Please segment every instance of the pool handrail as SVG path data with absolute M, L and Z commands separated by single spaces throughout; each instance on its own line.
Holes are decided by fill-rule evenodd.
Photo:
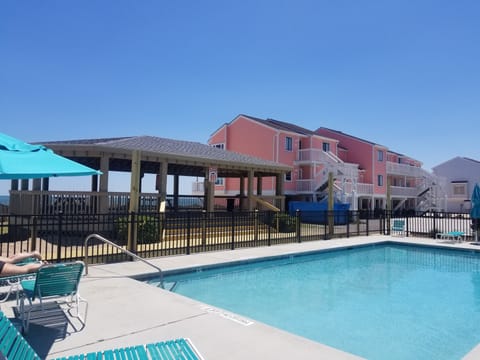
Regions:
M 162 269 L 149 261 L 126 249 L 116 244 L 102 236 L 96 233 L 92 233 L 85 238 L 84 248 L 85 258 L 84 262 L 85 264 L 85 275 L 88 275 L 88 241 L 93 238 L 95 238 L 105 243 L 114 247 L 128 255 L 140 261 L 141 261 L 154 268 L 159 272 L 160 278 L 160 284 L 161 288 L 164 288 L 163 273 Z

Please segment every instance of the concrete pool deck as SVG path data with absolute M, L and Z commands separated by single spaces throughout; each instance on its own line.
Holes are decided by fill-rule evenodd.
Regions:
M 88 266 L 88 274 L 81 279 L 80 292 L 89 302 L 87 323 L 84 329 L 77 331 L 65 319 L 53 325 L 32 321 L 29 333 L 26 338 L 40 355 L 49 359 L 58 357 L 184 337 L 190 338 L 205 359 L 290 359 L 294 358 L 361 359 L 356 356 L 269 326 L 255 320 L 231 313 L 133 279 L 132 277 L 155 273 L 154 269 L 141 262 L 130 262 Z M 391 240 L 407 243 L 474 249 L 480 250 L 480 246 L 435 239 L 382 236 L 369 236 L 260 247 L 149 259 L 165 271 L 187 268 L 287 254 L 368 244 Z M 2 309 L 9 318 L 14 318 L 15 300 L 2 304 Z M 479 359 L 480 347 L 476 346 L 464 359 Z

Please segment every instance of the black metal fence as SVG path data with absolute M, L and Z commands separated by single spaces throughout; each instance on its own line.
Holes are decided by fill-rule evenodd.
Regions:
M 9 256 L 17 252 L 34 249 L 39 250 L 48 261 L 58 261 L 84 259 L 86 250 L 92 262 L 105 262 L 126 261 L 127 256 L 108 245 L 96 240 L 89 241 L 88 248 L 84 247 L 85 238 L 92 233 L 96 233 L 144 257 L 151 257 L 263 246 L 317 240 L 375 234 L 389 234 L 394 219 L 404 219 L 406 236 L 433 237 L 440 233 L 451 231 L 462 231 L 467 239 L 472 236 L 471 221 L 468 215 L 448 213 L 414 214 L 404 217 L 396 217 L 384 212 L 346 211 L 336 212 L 320 211 L 298 212 L 293 215 L 268 211 L 258 211 L 246 212 L 241 211 L 219 212 L 190 211 L 159 213 L 155 212 L 75 215 L 62 214 L 35 216 L 0 215 L 0 256 Z

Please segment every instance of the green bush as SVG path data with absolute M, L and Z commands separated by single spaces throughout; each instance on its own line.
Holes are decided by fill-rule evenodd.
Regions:
M 273 222 L 272 226 L 276 228 L 277 228 L 278 225 L 278 231 L 281 232 L 294 232 L 296 229 L 296 218 L 289 215 L 290 214 L 282 213 L 275 213 L 275 215 L 273 218 Z
M 145 215 L 135 216 L 135 220 L 137 224 L 137 242 L 140 244 L 145 244 L 158 242 L 160 230 L 158 217 L 153 216 Z M 128 238 L 128 226 L 130 221 L 128 216 L 124 216 L 116 219 L 115 222 L 115 228 L 119 242 L 126 245 Z

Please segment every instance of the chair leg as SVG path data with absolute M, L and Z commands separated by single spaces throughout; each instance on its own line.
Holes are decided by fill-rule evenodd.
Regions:
M 29 303 L 29 308 L 27 311 L 25 308 L 25 297 L 21 295 L 20 302 L 20 316 L 22 323 L 22 333 L 24 334 L 28 333 L 29 328 L 30 318 L 32 306 L 30 299 L 28 299 Z
M 81 330 L 85 327 L 86 323 L 87 316 L 88 310 L 88 304 L 87 300 L 83 298 L 77 292 L 77 294 L 71 297 L 69 302 L 68 300 L 67 302 L 68 310 L 69 315 L 77 319 L 78 319 L 82 326 L 77 330 Z M 82 315 L 81 307 L 81 303 L 85 303 L 85 307 L 83 313 Z

